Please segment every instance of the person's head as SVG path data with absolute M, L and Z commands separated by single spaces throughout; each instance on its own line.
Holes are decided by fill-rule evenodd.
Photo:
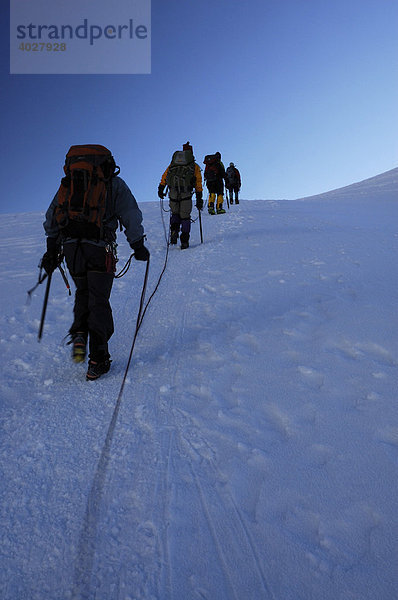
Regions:
M 221 153 L 220 152 L 216 152 L 215 155 L 218 159 L 221 159 Z
M 101 162 L 101 166 L 104 176 L 105 179 L 110 179 L 115 173 L 116 167 L 117 169 L 116 164 L 114 159 L 113 156 L 109 159 L 108 159 L 102 163 Z
M 192 146 L 191 146 L 189 141 L 188 141 L 184 144 L 183 145 L 183 151 L 189 151 L 193 153 L 193 150 Z
M 233 162 L 230 162 L 229 166 L 232 167 L 234 167 L 235 166 Z

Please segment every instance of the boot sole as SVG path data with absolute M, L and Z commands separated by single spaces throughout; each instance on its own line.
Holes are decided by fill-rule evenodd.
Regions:
M 96 380 L 102 376 L 103 375 L 109 372 L 111 366 L 110 362 L 109 365 L 106 369 L 101 372 L 97 374 L 92 374 L 88 371 L 87 370 L 86 376 L 86 380 L 88 381 L 92 381 Z
M 86 376 L 86 380 L 89 381 L 93 381 L 98 379 L 102 376 L 109 372 L 109 368 L 108 370 L 100 374 L 96 375 L 89 375 L 87 372 Z
M 97 376 L 92 376 L 86 375 L 86 381 L 95 381 L 107 373 L 108 372 L 104 373 L 103 373 Z

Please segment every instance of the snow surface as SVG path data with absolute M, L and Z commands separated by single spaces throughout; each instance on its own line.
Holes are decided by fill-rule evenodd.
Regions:
M 128 275 L 115 282 L 112 298 L 116 328 L 110 347 L 113 361 L 110 373 L 95 382 L 85 382 L 85 365 L 73 365 L 63 339 L 70 324 L 73 303 L 59 274 L 54 275 L 43 340 L 36 342 L 45 285 L 40 286 L 27 306 L 26 291 L 36 282 L 38 261 L 45 248 L 41 213 L 1 216 L 1 417 L 0 596 L 2 600 L 62 600 L 66 599 L 127 600 L 392 600 L 398 597 L 398 492 L 397 316 L 398 168 L 389 173 L 362 183 L 361 194 L 349 190 L 297 201 L 244 201 L 219 217 L 203 214 L 204 245 L 200 244 L 198 221 L 193 225 L 191 249 L 170 248 L 167 270 L 143 320 L 120 405 L 116 404 L 134 332 L 145 265 L 134 261 Z M 159 204 L 141 204 L 151 257 L 147 299 L 159 276 L 167 252 Z M 123 233 L 119 235 L 120 267 L 130 254 Z M 391 193 L 384 193 L 387 177 Z

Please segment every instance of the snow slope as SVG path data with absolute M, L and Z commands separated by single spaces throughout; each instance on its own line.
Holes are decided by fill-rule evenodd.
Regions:
M 392 600 L 398 593 L 398 540 L 397 277 L 398 169 L 362 184 L 360 196 L 345 187 L 338 203 L 335 194 L 295 201 L 244 201 L 221 216 L 203 215 L 204 245 L 200 244 L 198 223 L 194 223 L 190 250 L 171 248 L 166 272 L 145 316 L 120 404 L 116 404 L 133 336 L 145 266 L 135 261 L 127 275 L 115 282 L 112 298 L 116 330 L 111 342 L 112 370 L 97 382 L 85 382 L 85 366 L 70 363 L 70 348 L 62 342 L 71 321 L 72 304 L 59 273 L 54 276 L 43 340 L 36 340 L 45 286 L 36 291 L 30 305 L 26 305 L 26 290 L 33 286 L 44 245 L 41 214 L 4 215 L 1 221 L 1 412 L 0 597 L 4 600 L 94 599 L 99 600 Z M 157 282 L 165 257 L 165 240 L 158 203 L 142 203 L 151 258 L 147 298 Z M 119 235 L 120 266 L 130 254 L 123 235 Z M 384 193 L 387 178 L 392 192 Z
M 373 198 L 379 201 L 393 199 L 398 200 L 398 167 L 380 175 L 334 190 L 314 196 L 305 198 L 305 200 L 314 199 L 318 201 L 323 199 L 332 200 L 366 200 L 369 198 Z

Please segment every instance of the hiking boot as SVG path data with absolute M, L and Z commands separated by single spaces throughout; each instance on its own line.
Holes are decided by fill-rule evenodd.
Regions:
M 222 205 L 218 207 L 217 210 L 217 214 L 222 214 L 226 213 L 225 209 L 223 209 Z
M 172 230 L 170 234 L 170 244 L 173 245 L 177 244 L 178 238 L 178 234 L 179 232 L 175 230 Z
M 73 334 L 71 344 L 72 342 L 72 359 L 75 363 L 79 363 L 84 362 L 86 355 L 86 351 L 87 337 L 84 332 L 77 332 Z
M 208 213 L 212 215 L 214 215 L 215 214 L 214 203 L 209 203 L 208 208 Z
M 98 379 L 102 375 L 108 372 L 110 368 L 111 361 L 108 359 L 104 359 L 103 361 L 99 362 L 94 361 L 89 359 L 88 370 L 86 376 L 86 380 L 90 380 L 90 381 Z
M 239 200 L 237 198 L 235 201 L 235 204 L 239 204 Z

